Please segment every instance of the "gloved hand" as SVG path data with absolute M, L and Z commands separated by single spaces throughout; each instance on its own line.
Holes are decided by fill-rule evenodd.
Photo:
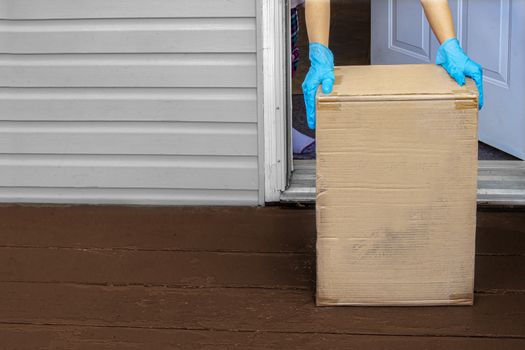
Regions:
M 479 110 L 483 107 L 484 102 L 483 87 L 483 73 L 481 65 L 480 65 L 469 58 L 461 48 L 459 42 L 456 38 L 452 38 L 445 41 L 440 47 L 437 54 L 436 64 L 440 65 L 448 72 L 451 77 L 455 79 L 460 86 L 464 86 L 467 77 L 472 78 L 476 83 L 479 93 Z
M 322 84 L 322 91 L 326 94 L 331 93 L 335 79 L 334 72 L 334 57 L 329 48 L 319 43 L 311 43 L 309 46 L 309 55 L 311 63 L 311 66 L 302 86 L 306 108 L 308 125 L 310 129 L 315 129 L 316 119 L 315 100 L 318 87 Z

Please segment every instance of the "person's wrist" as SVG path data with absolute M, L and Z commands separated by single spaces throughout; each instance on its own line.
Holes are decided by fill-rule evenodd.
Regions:
M 454 36 L 455 37 L 451 37 L 442 42 L 441 47 L 452 46 L 460 46 L 459 40 Z
M 310 42 L 309 46 L 310 48 L 321 47 L 323 49 L 330 50 L 328 46 L 321 42 Z
M 313 42 L 309 44 L 310 58 L 312 64 L 330 64 L 332 67 L 334 64 L 334 56 L 331 50 L 326 46 L 321 43 L 317 42 Z
M 436 36 L 440 43 L 443 43 L 451 39 L 457 38 L 457 37 L 454 31 L 448 31 L 446 32 L 436 33 Z
M 329 47 L 329 42 L 325 38 L 319 37 L 314 37 L 309 40 L 310 43 L 318 43 L 326 47 Z

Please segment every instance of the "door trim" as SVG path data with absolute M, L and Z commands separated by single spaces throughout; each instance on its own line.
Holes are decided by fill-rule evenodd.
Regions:
M 287 22 L 286 11 L 286 0 L 262 0 L 262 10 L 260 23 L 262 35 L 262 47 L 260 47 L 262 59 L 262 101 L 264 145 L 259 154 L 264 157 L 264 197 L 266 202 L 276 202 L 280 201 L 281 192 L 285 190 L 287 182 L 287 165 L 288 161 L 287 146 L 287 106 L 286 89 L 287 81 L 286 77 L 287 71 L 286 51 L 287 43 L 286 35 L 287 31 L 285 26 Z

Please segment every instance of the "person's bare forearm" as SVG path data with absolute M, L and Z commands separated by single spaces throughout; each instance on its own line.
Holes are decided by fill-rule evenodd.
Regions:
M 329 42 L 330 22 L 330 0 L 306 0 L 305 7 L 306 22 L 307 26 L 308 34 L 310 44 L 315 42 L 320 43 L 328 47 Z
M 442 43 L 447 40 L 456 36 L 452 17 L 449 5 L 447 0 L 421 0 L 427 18 L 434 32 L 440 43 Z

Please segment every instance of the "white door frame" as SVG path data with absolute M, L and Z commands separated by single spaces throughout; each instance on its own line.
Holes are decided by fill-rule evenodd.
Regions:
M 262 62 L 263 96 L 262 96 L 264 132 L 264 196 L 266 202 L 276 202 L 280 201 L 281 192 L 286 190 L 288 169 L 287 134 L 287 80 L 286 76 L 287 72 L 286 35 L 287 31 L 285 26 L 287 22 L 286 12 L 286 0 L 262 0 L 261 26 L 262 36 Z

